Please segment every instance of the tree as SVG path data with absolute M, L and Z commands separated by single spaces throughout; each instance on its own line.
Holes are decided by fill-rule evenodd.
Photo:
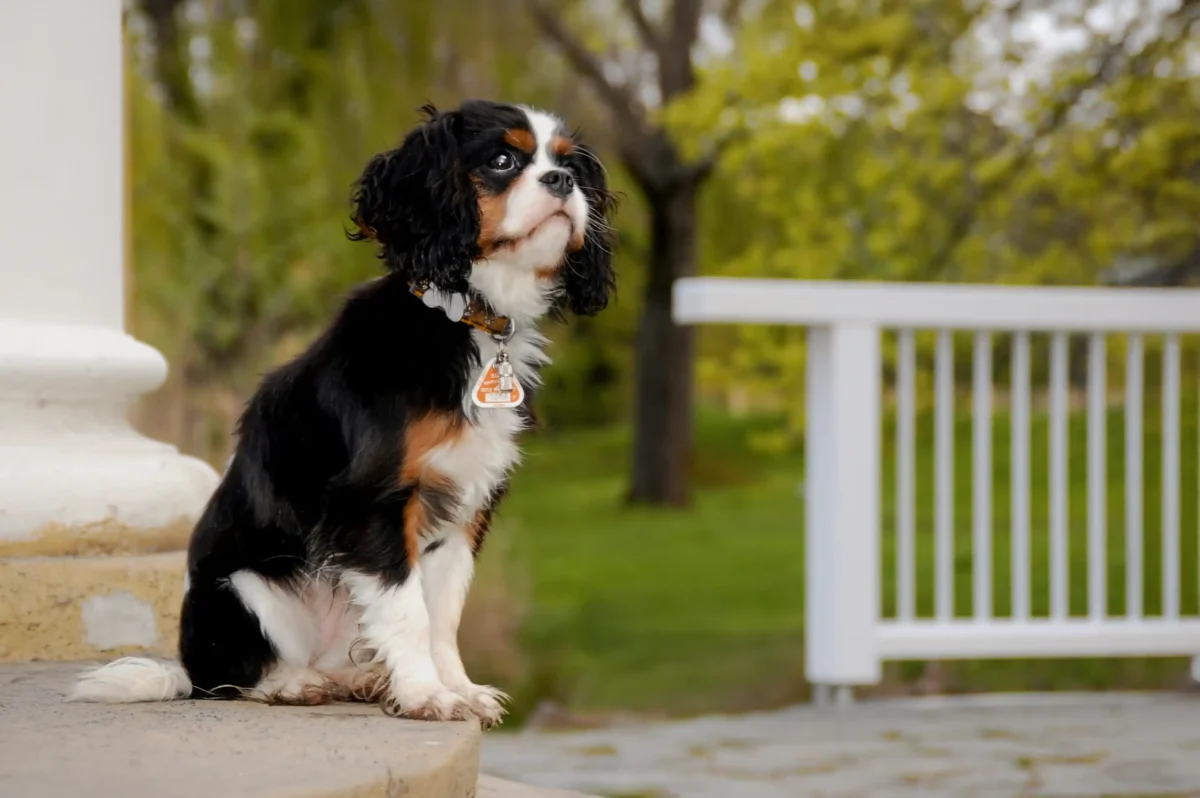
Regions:
M 703 154 L 689 159 L 655 116 L 639 73 L 624 81 L 613 79 L 612 63 L 587 46 L 565 21 L 565 10 L 552 8 L 545 0 L 527 0 L 533 17 L 542 31 L 602 101 L 609 115 L 619 158 L 644 198 L 649 212 L 650 241 L 635 352 L 635 401 L 630 498 L 632 502 L 680 506 L 687 503 L 694 381 L 694 331 L 672 323 L 671 294 L 674 280 L 697 273 L 697 205 L 699 192 L 719 159 L 724 142 L 711 142 Z M 622 6 L 636 32 L 637 51 L 626 54 L 626 63 L 651 63 L 657 104 L 665 106 L 694 89 L 697 73 L 693 61 L 703 9 L 702 0 L 674 0 L 659 21 L 651 18 L 638 0 L 622 0 Z M 730 0 L 725 13 L 735 16 L 741 3 Z
M 677 142 L 695 141 L 730 119 L 755 133 L 725 157 L 714 175 L 714 197 L 752 218 L 753 236 L 740 241 L 723 230 L 705 231 L 704 246 L 721 251 L 711 268 L 728 275 L 818 278 L 1089 284 L 1123 260 L 1150 263 L 1142 278 L 1175 283 L 1187 278 L 1200 258 L 1200 139 L 1193 121 L 1200 112 L 1200 85 L 1194 69 L 1200 1 L 1186 0 L 1173 9 L 1162 3 L 1123 4 L 1127 14 L 1092 13 L 1117 4 L 1028 0 L 1008 5 L 937 0 L 791 0 L 765 3 L 758 19 L 742 25 L 744 59 L 720 62 L 706 71 L 695 92 L 673 104 L 667 121 Z M 701 352 L 702 388 L 752 385 L 759 397 L 788 395 L 789 435 L 774 442 L 795 443 L 803 427 L 804 336 L 799 330 L 746 328 L 719 331 L 720 347 Z M 1032 13 L 1076 33 L 1075 47 L 1047 53 L 1017 31 Z M 731 94 L 740 98 L 732 114 L 724 100 Z

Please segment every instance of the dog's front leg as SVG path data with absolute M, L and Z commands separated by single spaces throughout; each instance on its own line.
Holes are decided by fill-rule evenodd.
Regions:
M 468 700 L 442 683 L 433 659 L 430 642 L 430 619 L 424 598 L 422 564 L 416 561 L 409 568 L 406 577 L 398 584 L 393 584 L 378 576 L 346 571 L 343 578 L 350 590 L 353 602 L 363 608 L 359 627 L 367 644 L 387 669 L 390 684 L 382 705 L 388 714 L 414 719 L 431 720 L 463 720 L 473 715 Z
M 456 528 L 448 531 L 436 548 L 431 548 L 421 555 L 422 579 L 425 600 L 430 618 L 430 642 L 433 660 L 442 683 L 467 700 L 485 728 L 499 724 L 505 712 L 504 705 L 509 697 L 495 687 L 474 684 L 467 676 L 460 655 L 457 638 L 462 613 L 473 576 L 475 562 L 466 530 Z

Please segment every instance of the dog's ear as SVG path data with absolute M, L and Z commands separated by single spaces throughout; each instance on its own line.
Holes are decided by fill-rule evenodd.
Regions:
M 575 176 L 576 182 L 587 200 L 589 213 L 588 226 L 583 246 L 578 250 L 568 255 L 562 269 L 565 306 L 575 314 L 588 316 L 596 314 L 605 308 L 615 287 L 615 274 L 612 263 L 613 241 L 611 217 L 616 208 L 616 197 L 608 189 L 604 167 L 596 154 L 585 146 L 577 144 L 571 156 L 570 166 Z
M 355 183 L 352 197 L 353 217 L 357 230 L 348 234 L 352 240 L 375 240 L 380 246 L 379 256 L 390 270 L 404 274 L 411 281 L 427 280 L 446 292 L 466 292 L 471 262 L 478 257 L 479 217 L 477 193 L 460 160 L 461 115 L 456 112 L 440 113 L 432 106 L 424 106 L 426 121 L 407 136 L 399 148 L 374 156 Z

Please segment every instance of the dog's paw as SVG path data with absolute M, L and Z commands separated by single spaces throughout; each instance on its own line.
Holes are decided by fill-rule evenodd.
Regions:
M 486 730 L 502 724 L 503 717 L 507 712 L 506 706 L 511 700 L 507 694 L 497 688 L 490 686 L 469 683 L 460 687 L 455 686 L 455 692 L 467 700 L 475 716 L 479 718 L 481 726 Z
M 400 692 L 392 692 L 382 701 L 382 709 L 386 715 L 416 720 L 435 721 L 461 721 L 475 717 L 471 704 L 468 700 L 456 693 L 438 685 L 422 689 L 411 689 Z

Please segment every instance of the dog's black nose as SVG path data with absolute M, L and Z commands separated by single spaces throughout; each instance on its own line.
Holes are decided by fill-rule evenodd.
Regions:
M 568 171 L 564 170 L 553 170 L 541 176 L 540 182 L 544 184 L 550 193 L 560 198 L 564 199 L 569 196 L 574 186 L 574 179 Z

